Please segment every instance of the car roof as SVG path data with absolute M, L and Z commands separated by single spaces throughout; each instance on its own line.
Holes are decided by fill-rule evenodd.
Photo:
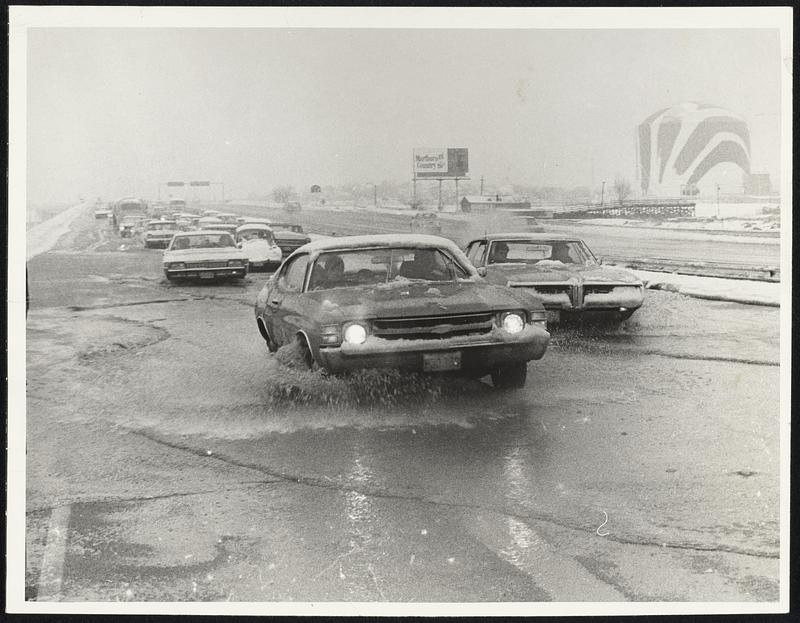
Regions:
M 237 232 L 247 230 L 272 231 L 271 227 L 265 224 L 259 223 L 246 223 L 237 227 Z
M 562 234 L 538 233 L 513 232 L 509 233 L 492 233 L 477 237 L 472 238 L 470 242 L 478 240 L 496 241 L 499 240 L 519 240 L 542 241 L 554 240 L 565 241 L 580 241 L 581 239 L 575 236 L 571 236 Z
M 171 219 L 153 219 L 148 222 L 148 225 L 153 224 L 167 223 L 171 224 L 175 224 L 176 222 L 175 220 Z
M 438 236 L 407 234 L 384 234 L 380 235 L 366 235 L 344 236 L 319 239 L 306 244 L 298 249 L 313 253 L 332 250 L 338 250 L 383 247 L 413 247 L 458 249 L 457 245 L 448 239 Z
M 230 234 L 230 231 L 208 229 L 206 230 L 198 230 L 186 232 L 182 232 L 176 233 L 176 237 L 191 236 L 196 236 L 212 234 Z

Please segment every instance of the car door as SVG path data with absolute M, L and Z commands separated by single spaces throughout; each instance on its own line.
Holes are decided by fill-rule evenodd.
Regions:
M 286 344 L 294 338 L 297 324 L 294 318 L 302 311 L 298 303 L 298 298 L 302 292 L 309 260 L 308 254 L 303 254 L 291 259 L 282 269 L 276 280 L 275 285 L 270 291 L 265 304 L 266 305 L 267 329 L 274 340 L 279 344 Z

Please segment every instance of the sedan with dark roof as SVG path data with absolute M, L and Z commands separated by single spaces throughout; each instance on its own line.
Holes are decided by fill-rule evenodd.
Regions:
M 255 314 L 258 330 L 271 351 L 288 344 L 296 344 L 308 366 L 318 365 L 332 372 L 368 368 L 393 368 L 424 372 L 451 372 L 480 377 L 491 373 L 494 385 L 503 388 L 522 387 L 526 380 L 528 362 L 543 357 L 549 341 L 543 305 L 527 292 L 489 284 L 481 278 L 457 246 L 445 238 L 420 235 L 379 235 L 332 238 L 313 242 L 294 251 L 256 297 Z
M 602 265 L 583 241 L 573 237 L 548 234 L 496 233 L 472 240 L 466 247 L 467 256 L 489 282 L 528 292 L 541 300 L 548 313 L 549 322 L 559 322 L 563 316 L 583 317 L 600 315 L 620 321 L 629 318 L 643 303 L 643 283 L 634 273 L 621 268 Z

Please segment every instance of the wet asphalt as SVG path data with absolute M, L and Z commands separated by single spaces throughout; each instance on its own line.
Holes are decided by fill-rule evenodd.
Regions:
M 170 285 L 160 275 L 160 252 L 114 236 L 103 222 L 85 218 L 51 251 L 29 262 L 31 301 L 28 330 L 26 598 L 34 600 L 509 602 L 584 601 L 773 601 L 778 598 L 779 346 L 778 309 L 690 299 L 670 292 L 647 291 L 645 306 L 622 326 L 554 328 L 550 349 L 541 361 L 531 363 L 525 389 L 501 394 L 488 381 L 368 374 L 343 379 L 293 370 L 268 353 L 256 330 L 251 303 L 268 275 L 251 274 L 243 284 Z M 52 561 L 52 529 L 57 520 L 66 534 L 59 566 L 44 582 L 43 563 Z

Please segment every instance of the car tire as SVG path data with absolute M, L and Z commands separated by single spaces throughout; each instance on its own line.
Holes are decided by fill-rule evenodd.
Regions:
M 499 366 L 492 370 L 491 377 L 494 386 L 498 389 L 518 389 L 524 387 L 527 376 L 527 363 L 523 362 L 519 362 L 510 364 Z

